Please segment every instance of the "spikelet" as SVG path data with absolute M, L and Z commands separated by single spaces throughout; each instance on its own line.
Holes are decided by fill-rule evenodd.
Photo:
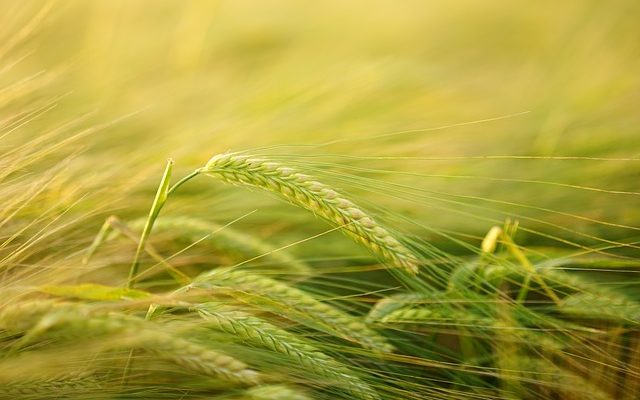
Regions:
M 365 400 L 374 400 L 379 398 L 373 389 L 352 372 L 348 366 L 327 355 L 311 344 L 297 336 L 255 316 L 239 311 L 227 311 L 218 309 L 213 305 L 202 304 L 194 307 L 205 320 L 209 322 L 211 327 L 230 334 L 243 341 L 290 357 L 294 363 L 298 364 L 303 370 L 327 381 L 330 385 L 344 388 L 355 398 Z
M 450 307 L 431 307 L 419 306 L 417 307 L 407 307 L 398 309 L 381 318 L 380 322 L 385 323 L 417 324 L 436 325 L 470 325 L 480 327 L 487 327 L 493 325 L 494 319 L 486 317 L 465 310 L 453 309 Z
M 327 221 L 342 228 L 352 238 L 368 247 L 371 251 L 389 262 L 394 266 L 402 268 L 413 274 L 417 274 L 420 263 L 416 255 L 401 243 L 386 229 L 377 223 L 373 218 L 347 199 L 326 185 L 316 181 L 308 176 L 274 162 L 231 153 L 224 153 L 211 158 L 201 172 L 235 185 L 253 186 L 278 194 L 293 204 L 312 212 Z
M 140 348 L 161 358 L 203 375 L 223 378 L 230 382 L 251 385 L 259 383 L 261 378 L 259 373 L 251 369 L 244 363 L 228 355 L 187 339 L 172 334 L 153 322 L 113 312 L 108 313 L 72 303 L 38 302 L 26 302 L 5 307 L 0 314 L 0 327 L 13 332 L 26 332 L 27 337 L 46 334 L 52 337 L 72 338 L 81 337 L 112 336 L 116 335 L 123 336 L 122 345 Z
M 218 286 L 229 287 L 241 291 L 246 301 L 255 301 L 264 303 L 264 298 L 287 307 L 287 316 L 291 318 L 299 317 L 303 322 L 349 341 L 358 343 L 364 347 L 381 352 L 390 352 L 394 349 L 383 337 L 357 318 L 346 313 L 328 304 L 319 301 L 310 295 L 301 290 L 276 280 L 241 270 L 235 270 L 231 268 L 217 268 L 196 278 L 190 287 L 210 288 Z
M 418 293 L 401 293 L 384 298 L 379 300 L 369 312 L 365 320 L 368 323 L 374 323 L 383 319 L 384 317 L 397 310 L 405 307 L 409 305 L 414 305 L 417 303 L 422 303 L 429 300 L 433 300 L 434 298 L 426 294 Z
M 463 296 L 457 293 L 438 291 L 431 292 L 407 293 L 396 294 L 382 299 L 377 302 L 367 315 L 366 320 L 369 324 L 380 321 L 390 314 L 400 309 L 415 307 L 426 307 L 437 308 L 444 311 L 450 310 L 454 313 L 466 305 L 470 305 L 479 312 L 481 310 L 485 313 L 487 313 L 485 301 L 487 300 L 483 296 L 471 293 L 467 293 Z

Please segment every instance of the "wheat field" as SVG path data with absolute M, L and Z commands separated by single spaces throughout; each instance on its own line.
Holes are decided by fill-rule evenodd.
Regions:
M 504 0 L 338 2 L 166 0 L 2 0 L 0 8 L 0 399 L 219 399 L 223 400 L 582 399 L 640 399 L 640 113 L 640 3 L 631 0 L 512 3 Z

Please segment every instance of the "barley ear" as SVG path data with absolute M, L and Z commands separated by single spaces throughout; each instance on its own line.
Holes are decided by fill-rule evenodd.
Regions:
M 311 212 L 332 224 L 338 226 L 350 237 L 369 248 L 372 252 L 393 265 L 404 269 L 412 274 L 417 274 L 420 262 L 417 256 L 394 237 L 389 231 L 379 224 L 368 214 L 349 200 L 328 186 L 292 169 L 275 162 L 232 153 L 225 153 L 212 157 L 202 170 L 203 173 L 234 185 L 255 187 L 278 194 L 291 203 Z
M 292 319 L 352 342 L 357 343 L 366 348 L 386 353 L 394 351 L 394 347 L 387 342 L 386 338 L 370 328 L 358 318 L 347 313 L 331 305 L 318 300 L 304 291 L 276 280 L 241 270 L 235 270 L 231 268 L 217 268 L 196 278 L 190 287 L 209 289 L 221 287 L 231 288 L 237 291 L 236 295 L 243 301 L 264 305 L 266 299 L 277 308 L 283 308 L 287 310 L 287 316 Z
M 346 364 L 340 362 L 321 351 L 310 341 L 280 328 L 264 320 L 249 314 L 237 311 L 226 311 L 215 304 L 205 304 L 193 306 L 198 312 L 213 328 L 230 334 L 242 341 L 282 354 L 288 357 L 304 371 L 332 386 L 337 386 L 345 389 L 355 398 L 363 400 L 379 400 L 379 395 Z

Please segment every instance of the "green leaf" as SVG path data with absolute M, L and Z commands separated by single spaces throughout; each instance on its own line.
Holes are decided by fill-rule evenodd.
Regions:
M 100 300 L 105 301 L 112 300 L 135 299 L 141 299 L 150 297 L 151 293 L 139 290 L 127 288 L 106 286 L 105 285 L 86 283 L 88 284 L 52 286 L 44 286 L 39 288 L 40 291 L 52 295 L 64 297 L 70 297 L 87 300 Z

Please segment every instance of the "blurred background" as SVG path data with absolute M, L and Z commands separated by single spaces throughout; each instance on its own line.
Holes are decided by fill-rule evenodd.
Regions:
M 486 230 L 508 218 L 520 221 L 519 241 L 528 245 L 564 247 L 576 252 L 627 253 L 634 250 L 640 224 L 638 179 L 640 175 L 640 3 L 636 1 L 542 1 L 523 3 L 502 0 L 478 1 L 245 1 L 109 0 L 44 2 L 3 0 L 0 24 L 2 148 L 9 154 L 38 154 L 18 170 L 48 184 L 30 211 L 40 217 L 47 206 L 65 214 L 54 223 L 85 227 L 76 244 L 82 249 L 109 213 L 132 219 L 146 215 L 167 157 L 176 159 L 176 178 L 205 163 L 213 155 L 230 150 L 267 155 L 308 171 L 360 200 L 397 230 L 428 241 L 451 252 L 469 252 L 460 242 L 478 246 Z M 326 225 L 268 195 L 224 186 L 203 177 L 183 187 L 165 211 L 173 215 L 194 215 L 225 224 L 254 209 L 259 210 L 237 224 L 283 245 L 325 230 Z M 337 233 L 334 246 L 324 251 L 343 255 L 358 250 Z

